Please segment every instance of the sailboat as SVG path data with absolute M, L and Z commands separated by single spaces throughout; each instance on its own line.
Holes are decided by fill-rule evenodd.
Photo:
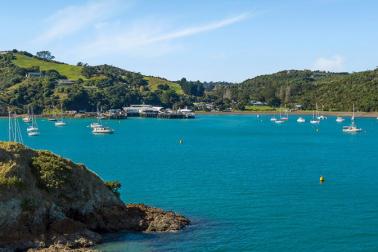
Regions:
M 317 114 L 318 114 L 317 110 L 318 112 L 318 106 L 316 103 L 316 111 L 313 111 L 313 117 L 310 121 L 311 124 L 319 124 L 320 122 L 320 118 L 319 120 Z
M 355 118 L 354 107 L 354 103 L 353 106 L 353 113 L 351 119 L 351 125 L 347 126 L 344 126 L 342 130 L 343 132 L 348 133 L 357 133 L 362 131 L 362 129 L 357 127 L 355 123 Z
M 8 119 L 9 122 L 8 127 L 8 133 L 9 141 L 12 142 L 16 142 L 23 143 L 23 140 L 20 127 L 18 121 L 17 116 L 16 118 L 15 113 L 11 113 L 13 112 L 8 108 L 8 114 L 9 112 Z
M 302 117 L 299 117 L 297 120 L 298 123 L 305 123 L 306 120 Z
M 29 107 L 28 105 L 27 112 L 27 116 L 26 116 L 22 118 L 23 122 L 28 123 L 32 122 L 31 121 L 31 119 Z
M 339 116 L 336 118 L 336 122 L 341 123 L 345 121 L 345 119 L 343 117 Z
M 31 110 L 31 124 L 28 128 L 27 126 L 27 134 L 30 136 L 35 136 L 39 135 L 39 131 L 36 120 L 35 116 L 32 109 Z
M 275 122 L 277 124 L 281 124 L 285 122 L 286 121 L 282 119 L 282 112 L 280 107 L 280 114 L 279 119 L 276 119 Z
M 55 111 L 55 107 L 52 109 L 54 109 L 53 116 L 48 118 L 48 121 L 52 121 L 53 122 L 57 121 L 57 117 Z
M 66 124 L 63 119 L 63 109 L 61 104 L 61 112 L 62 116 L 61 119 L 55 122 L 55 126 L 59 127 L 64 126 L 66 126 Z

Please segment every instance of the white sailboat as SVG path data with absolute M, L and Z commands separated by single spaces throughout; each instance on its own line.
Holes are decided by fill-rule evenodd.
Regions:
M 282 113 L 281 109 L 280 107 L 280 112 L 279 119 L 276 119 L 274 122 L 277 124 L 281 124 L 285 122 L 284 118 L 283 120 Z
M 8 114 L 9 112 L 8 121 L 9 121 L 8 128 L 8 137 L 10 142 L 16 142 L 23 143 L 23 140 L 20 127 L 18 121 L 17 117 L 16 117 L 15 113 L 11 113 L 13 112 L 8 108 Z
M 28 105 L 27 111 L 27 115 L 26 116 L 22 118 L 22 121 L 26 123 L 30 123 L 31 121 L 31 119 L 29 107 Z
M 298 123 L 305 123 L 306 120 L 302 117 L 299 117 L 297 120 Z
M 351 119 L 351 125 L 347 126 L 344 126 L 342 130 L 343 132 L 348 133 L 357 133 L 362 131 L 362 129 L 357 127 L 355 123 L 355 118 L 354 107 L 354 103 L 353 106 L 353 113 Z
M 310 121 L 311 124 L 320 124 L 320 119 L 318 119 L 317 112 L 318 114 L 317 110 L 318 112 L 318 106 L 316 103 L 316 111 L 313 111 L 313 117 Z
M 61 104 L 61 112 L 62 116 L 61 119 L 60 119 L 55 122 L 55 126 L 59 127 L 66 126 L 66 123 L 63 119 L 63 109 Z
M 36 119 L 32 109 L 31 110 L 31 124 L 28 128 L 27 126 L 27 134 L 30 136 L 38 136 L 39 134 L 39 130 L 38 128 Z
M 336 118 L 336 122 L 339 123 L 341 123 L 345 121 L 345 119 L 343 117 L 339 116 Z

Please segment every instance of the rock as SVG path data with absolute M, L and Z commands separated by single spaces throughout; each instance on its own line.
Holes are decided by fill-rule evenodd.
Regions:
M 0 252 L 7 249 L 11 250 L 43 249 L 40 251 L 91 251 L 79 249 L 90 247 L 101 241 L 101 233 L 125 230 L 152 232 L 166 232 L 179 230 L 190 224 L 189 220 L 184 217 L 173 212 L 165 212 L 161 209 L 149 207 L 142 204 L 135 204 L 125 205 L 104 183 L 98 176 L 89 170 L 83 165 L 76 164 L 46 151 L 37 151 L 29 149 L 21 144 L 0 142 Z

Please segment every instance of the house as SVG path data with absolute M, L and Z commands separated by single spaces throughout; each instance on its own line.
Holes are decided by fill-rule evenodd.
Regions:
M 267 102 L 255 101 L 250 101 L 250 104 L 256 106 L 264 106 L 268 105 Z
M 58 81 L 58 85 L 71 85 L 75 83 L 75 81 L 67 79 L 59 79 Z
M 39 78 L 37 77 L 42 77 L 42 73 L 40 72 L 28 72 L 26 75 L 27 78 L 35 77 Z

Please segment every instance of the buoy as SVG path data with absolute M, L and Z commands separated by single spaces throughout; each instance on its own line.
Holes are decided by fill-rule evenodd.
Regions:
M 325 180 L 324 176 L 320 176 L 320 179 L 319 179 L 322 184 Z
M 183 144 L 184 143 L 183 139 L 180 139 L 179 142 L 179 144 Z

